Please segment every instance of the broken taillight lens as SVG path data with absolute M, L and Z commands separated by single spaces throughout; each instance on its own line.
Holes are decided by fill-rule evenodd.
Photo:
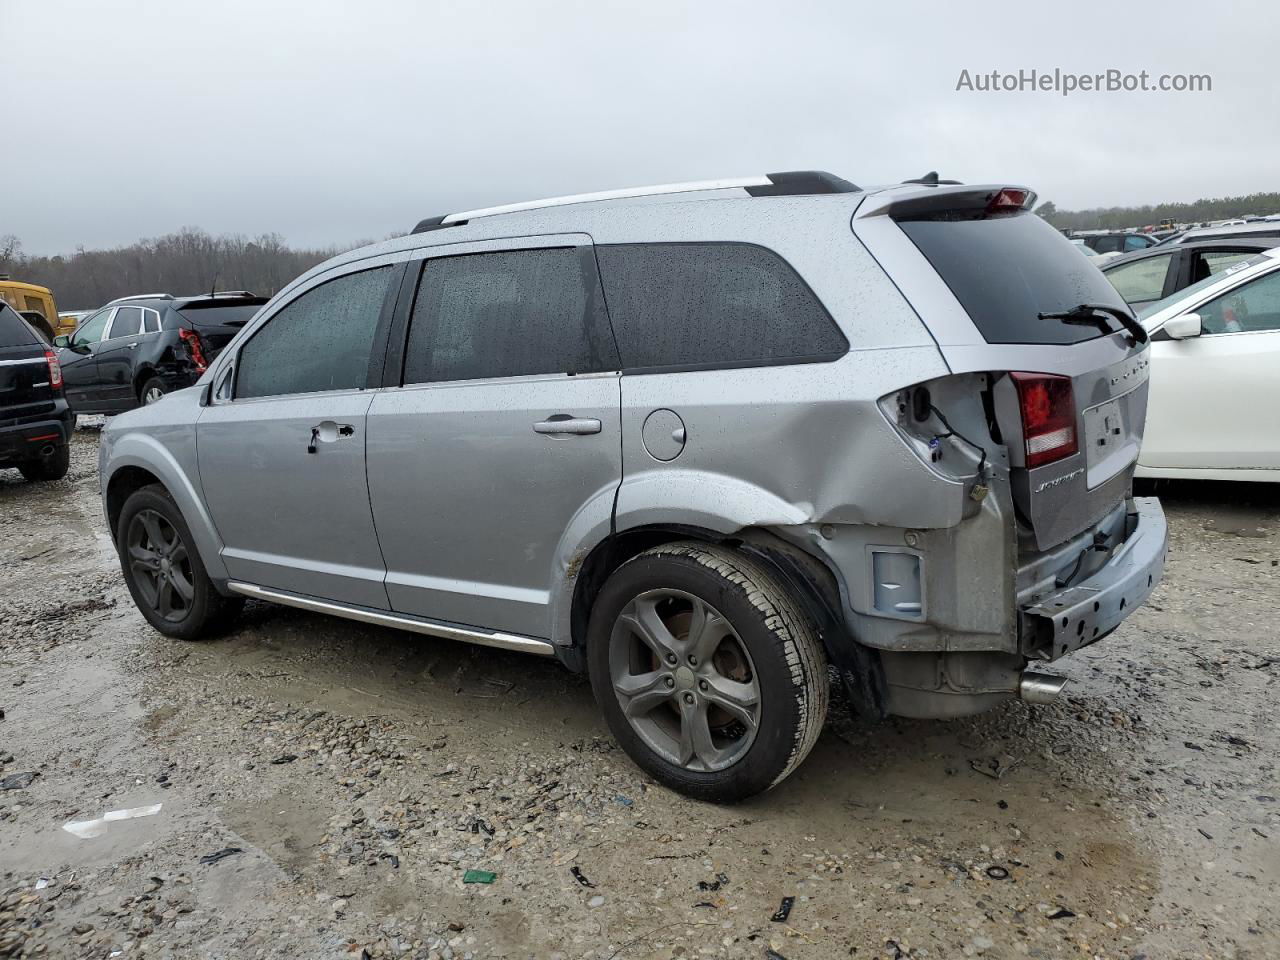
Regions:
M 1033 468 L 1057 461 L 1079 452 L 1074 399 L 1071 378 L 1059 375 L 1015 372 L 1009 374 L 1017 390 L 1022 421 L 1027 468 Z
M 203 350 L 203 345 L 199 335 L 194 329 L 180 328 L 179 335 L 181 339 L 187 346 L 191 359 L 199 373 L 203 373 L 207 368 L 207 362 Z
M 53 390 L 61 389 L 63 385 L 63 379 L 59 361 L 56 354 L 52 351 L 45 351 L 44 357 L 48 366 L 50 386 Z

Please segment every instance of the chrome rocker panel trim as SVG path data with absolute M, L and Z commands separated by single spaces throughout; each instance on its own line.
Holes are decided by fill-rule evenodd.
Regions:
M 549 641 L 502 632 L 475 630 L 455 625 L 361 607 L 348 605 L 266 588 L 245 582 L 231 581 L 226 584 L 229 590 L 247 597 L 380 626 L 384 626 L 437 637 L 543 656 L 554 656 L 554 647 Z

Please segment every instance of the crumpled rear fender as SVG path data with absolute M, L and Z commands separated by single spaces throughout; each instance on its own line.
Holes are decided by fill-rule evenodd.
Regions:
M 551 635 L 555 644 L 572 644 L 571 614 L 574 594 L 583 564 L 593 551 L 609 537 L 612 529 L 620 533 L 643 527 L 690 528 L 728 536 L 746 528 L 804 523 L 812 507 L 789 503 L 751 483 L 726 476 L 699 471 L 664 468 L 627 477 L 616 492 L 616 517 L 611 524 L 615 502 L 614 490 L 602 491 L 584 505 L 568 526 L 557 550 L 551 601 Z

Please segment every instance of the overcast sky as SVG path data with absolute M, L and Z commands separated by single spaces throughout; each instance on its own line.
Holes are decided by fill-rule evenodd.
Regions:
M 420 217 L 483 205 L 633 185 L 794 169 L 827 169 L 860 184 L 895 182 L 933 169 L 964 182 L 1024 182 L 1065 209 L 1280 190 L 1280 84 L 1274 63 L 1280 5 L 1273 2 L 1050 3 L 784 2 L 435 2 L 431 0 L 159 0 L 0 0 L 0 96 L 5 118 L 0 176 L 0 234 L 17 234 L 30 254 L 120 245 L 190 225 L 218 233 L 281 233 L 290 244 L 328 246 L 405 231 Z M 957 93 L 960 74 L 1021 69 L 1210 74 L 1210 93 Z

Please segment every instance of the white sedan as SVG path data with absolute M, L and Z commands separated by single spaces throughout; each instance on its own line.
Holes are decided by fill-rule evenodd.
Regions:
M 1141 310 L 1138 316 L 1152 338 L 1149 402 L 1145 433 L 1137 468 L 1137 476 L 1223 480 L 1280 481 L 1280 302 L 1280 248 L 1248 258 Z

